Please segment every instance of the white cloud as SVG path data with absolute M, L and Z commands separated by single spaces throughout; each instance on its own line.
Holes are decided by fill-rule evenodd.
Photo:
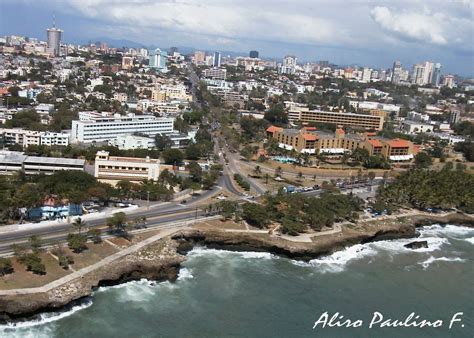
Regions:
M 372 18 L 380 27 L 389 32 L 396 35 L 402 39 L 415 40 L 419 42 L 426 42 L 430 44 L 439 45 L 470 43 L 472 39 L 472 34 L 473 24 L 472 20 L 450 16 L 448 12 L 437 12 L 433 13 L 425 5 L 423 8 L 417 7 L 413 8 L 409 11 L 392 9 L 384 6 L 376 6 L 370 12 Z

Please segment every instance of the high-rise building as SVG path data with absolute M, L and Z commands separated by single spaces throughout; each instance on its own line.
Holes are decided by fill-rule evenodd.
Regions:
M 297 60 L 296 56 L 290 55 L 288 55 L 284 57 L 282 66 L 281 67 L 280 72 L 283 74 L 294 74 L 296 70 Z
M 452 110 L 449 115 L 449 120 L 450 124 L 457 124 L 460 120 L 460 111 L 458 110 Z
M 129 70 L 133 68 L 133 60 L 134 60 L 132 56 L 123 56 L 122 59 L 122 69 Z
M 149 56 L 149 67 L 160 71 L 167 71 L 167 55 L 166 51 L 161 51 L 158 47 L 156 50 L 150 51 Z
M 416 64 L 413 66 L 412 79 L 411 78 L 412 83 L 419 85 L 426 85 L 428 84 L 439 85 L 441 73 L 441 63 L 434 63 L 427 61 L 420 64 Z
M 178 52 L 178 48 L 176 47 L 171 47 L 169 50 L 168 55 L 173 56 L 175 52 Z
M 396 61 L 393 63 L 392 74 L 391 83 L 399 84 L 401 80 L 401 75 L 402 71 L 403 71 L 401 62 L 400 61 Z
M 63 30 L 60 29 L 55 27 L 55 19 L 53 19 L 53 27 L 47 29 L 47 42 L 49 51 L 55 56 L 60 56 L 60 47 L 62 36 Z
M 249 52 L 249 57 L 252 58 L 259 58 L 259 52 L 255 50 L 253 50 Z
M 441 74 L 441 64 L 439 63 L 435 63 L 433 67 L 431 76 L 430 83 L 436 86 L 438 86 L 440 82 Z
M 453 75 L 445 75 L 443 79 L 443 86 L 448 86 L 446 87 L 453 88 L 455 86 L 454 77 Z
M 370 82 L 372 73 L 372 69 L 367 67 L 365 67 L 363 68 L 362 77 L 362 81 L 365 82 Z
M 219 52 L 214 52 L 213 57 L 213 67 L 220 67 L 221 65 L 221 53 Z
M 413 84 L 422 85 L 427 84 L 423 81 L 425 81 L 425 69 L 424 64 L 415 64 L 413 67 L 412 75 L 411 77 L 411 81 Z
M 194 63 L 199 64 L 204 63 L 206 55 L 204 51 L 195 51 L 194 56 Z
M 319 61 L 319 64 L 321 68 L 328 68 L 329 66 L 329 61 Z

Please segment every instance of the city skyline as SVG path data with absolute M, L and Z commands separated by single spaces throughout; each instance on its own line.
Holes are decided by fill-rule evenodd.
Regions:
M 389 68 L 394 60 L 399 60 L 406 66 L 429 60 L 443 64 L 443 74 L 456 73 L 467 77 L 474 74 L 472 43 L 472 5 L 467 1 L 451 4 L 439 2 L 420 2 L 402 7 L 404 2 L 388 5 L 375 2 L 359 2 L 339 11 L 336 19 L 329 3 L 323 2 L 312 4 L 306 1 L 298 1 L 292 10 L 288 10 L 286 4 L 280 1 L 274 2 L 270 12 L 259 16 L 251 12 L 252 4 L 243 1 L 236 11 L 228 5 L 218 5 L 210 0 L 198 6 L 192 2 L 171 5 L 166 2 L 135 1 L 132 9 L 127 2 L 90 1 L 85 4 L 74 0 L 61 2 L 47 0 L 39 4 L 26 1 L 15 2 L 7 1 L 0 5 L 5 14 L 0 29 L 1 35 L 20 34 L 44 39 L 44 30 L 50 25 L 53 12 L 56 13 L 57 26 L 65 30 L 64 42 L 77 43 L 100 37 L 136 41 L 145 45 L 165 47 L 175 45 L 197 49 L 244 52 L 255 49 L 265 58 L 282 58 L 287 54 L 295 54 L 300 62 L 326 60 L 339 65 L 355 64 L 380 68 Z M 9 17 L 13 11 L 25 14 L 25 20 L 20 23 Z M 236 28 L 231 23 L 242 15 L 245 6 L 246 16 Z M 342 20 L 349 14 L 359 13 L 358 20 Z M 357 23 L 358 30 L 349 31 Z M 300 13 L 304 7 L 309 14 Z M 197 31 L 194 25 L 204 26 Z M 189 15 L 189 9 L 194 9 L 193 15 Z M 410 19 L 411 25 L 402 24 Z M 160 21 L 166 14 L 169 19 Z M 456 23 L 456 33 L 451 26 Z M 322 20 L 323 12 L 328 12 Z M 276 16 L 284 21 L 275 20 Z M 156 14 L 159 8 L 162 14 Z

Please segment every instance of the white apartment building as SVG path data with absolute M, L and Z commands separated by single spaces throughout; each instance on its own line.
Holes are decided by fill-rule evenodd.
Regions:
M 404 120 L 401 125 L 401 127 L 405 132 L 410 133 L 416 133 L 414 134 L 421 133 L 426 133 L 433 132 L 434 127 L 433 125 L 421 122 L 414 121 L 408 120 Z
M 126 103 L 128 99 L 128 95 L 125 93 L 114 93 L 113 99 L 120 102 L 121 104 Z
M 31 145 L 45 145 L 49 146 L 56 145 L 65 146 L 69 145 L 69 141 L 70 135 L 66 133 L 42 132 L 38 131 L 25 130 L 20 128 L 12 128 L 10 129 L 0 129 L 0 136 L 2 136 L 6 145 L 18 144 L 23 146 L 25 148 Z
M 203 71 L 203 75 L 205 78 L 218 79 L 222 80 L 226 80 L 227 72 L 227 70 L 222 68 L 210 68 L 212 69 L 207 69 Z
M 94 176 L 100 180 L 105 181 L 113 181 L 128 180 L 133 181 L 152 180 L 156 181 L 158 179 L 160 172 L 160 159 L 142 158 L 135 158 L 110 156 L 108 151 L 99 151 L 96 155 L 94 170 Z
M 155 147 L 155 142 L 153 138 L 146 137 L 142 136 L 130 135 L 120 135 L 108 142 L 109 145 L 117 147 L 121 150 L 140 149 L 151 149 Z
M 175 85 L 162 85 L 160 89 L 161 91 L 165 93 L 167 99 L 176 100 L 176 99 L 180 100 L 184 100 L 188 101 L 192 100 L 192 97 L 186 92 L 186 88 L 187 87 L 182 84 L 179 84 Z
M 95 117 L 89 116 L 89 120 L 76 120 L 72 121 L 71 141 L 85 143 L 108 141 L 115 138 L 119 135 L 139 133 L 151 136 L 158 134 L 169 134 L 173 132 L 174 118 L 159 118 L 147 115 L 137 116 L 129 113 L 126 117 L 116 114 L 112 117 Z
M 54 145 L 67 146 L 69 145 L 69 141 L 70 135 L 67 133 L 62 133 L 46 132 L 40 136 L 40 144 L 42 145 L 46 145 L 50 146 Z

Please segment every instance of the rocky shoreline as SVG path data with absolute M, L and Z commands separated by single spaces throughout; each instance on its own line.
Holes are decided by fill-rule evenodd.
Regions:
M 247 251 L 268 252 L 293 259 L 303 260 L 307 261 L 321 256 L 328 255 L 352 245 L 384 240 L 418 237 L 417 227 L 432 224 L 455 224 L 474 227 L 474 217 L 462 214 L 450 214 L 445 216 L 431 215 L 418 215 L 407 217 L 403 217 L 391 222 L 383 222 L 345 227 L 341 233 L 334 235 L 322 236 L 312 243 L 291 242 L 278 237 L 259 234 L 226 232 L 218 230 L 196 229 L 185 230 L 165 239 L 161 240 L 104 267 L 93 271 L 72 282 L 42 293 L 5 295 L 0 296 L 0 321 L 6 322 L 11 320 L 32 319 L 40 313 L 57 311 L 72 303 L 80 301 L 91 296 L 97 287 L 114 285 L 144 278 L 156 281 L 173 281 L 177 279 L 180 267 L 187 257 L 183 256 L 197 245 L 234 251 Z
M 93 271 L 69 283 L 62 285 L 47 292 L 28 294 L 4 295 L 0 296 L 0 322 L 5 322 L 14 319 L 33 319 L 40 313 L 57 311 L 73 302 L 77 302 L 91 296 L 95 289 L 102 286 L 110 286 L 144 278 L 151 280 L 160 281 L 168 280 L 173 282 L 177 279 L 181 263 L 185 260 L 183 256 L 176 254 L 176 243 L 169 239 L 155 243 L 135 253 L 127 255 L 122 259 L 109 264 L 105 267 Z

